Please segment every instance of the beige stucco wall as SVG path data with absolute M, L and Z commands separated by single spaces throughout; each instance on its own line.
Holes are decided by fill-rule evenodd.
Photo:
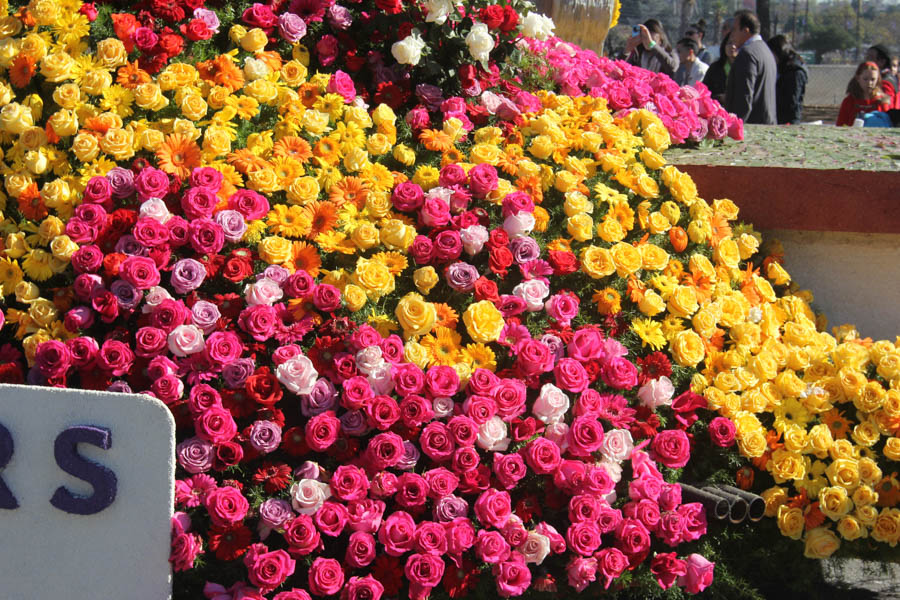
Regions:
M 767 239 L 770 235 L 780 240 L 784 247 L 786 269 L 801 287 L 811 290 L 814 296 L 814 307 L 828 317 L 830 327 L 847 323 L 855 324 L 863 337 L 893 340 L 900 332 L 900 234 L 881 234 L 814 232 L 786 230 L 770 230 L 762 233 Z

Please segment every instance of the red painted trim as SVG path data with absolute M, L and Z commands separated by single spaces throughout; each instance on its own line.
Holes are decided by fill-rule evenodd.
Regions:
M 676 165 L 694 179 L 701 196 L 709 202 L 717 198 L 729 198 L 740 207 L 739 220 L 753 224 L 756 229 L 783 229 L 821 231 L 878 233 L 900 233 L 900 172 L 876 172 L 845 170 L 823 170 L 788 168 L 693 165 Z

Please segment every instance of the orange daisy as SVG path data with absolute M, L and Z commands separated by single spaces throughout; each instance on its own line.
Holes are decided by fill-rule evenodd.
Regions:
M 39 221 L 44 219 L 49 213 L 40 194 L 36 183 L 32 182 L 20 195 L 17 200 L 19 212 L 27 219 L 34 221 Z
M 731 237 L 732 231 L 726 216 L 722 214 L 717 214 L 712 216 L 710 222 L 712 233 L 710 240 L 710 245 L 715 248 L 722 241 Z
M 515 185 L 518 189 L 529 194 L 535 203 L 539 205 L 542 201 L 543 195 L 543 188 L 541 180 L 539 176 L 532 175 L 532 176 L 521 177 L 516 180 Z
M 369 190 L 366 183 L 363 179 L 351 176 L 347 176 L 331 187 L 329 200 L 339 207 L 346 203 L 353 203 L 358 209 L 362 209 L 365 205 Z
M 135 89 L 140 85 L 151 81 L 151 75 L 139 67 L 137 61 L 132 63 L 128 63 L 118 69 L 116 82 L 123 87 L 127 89 Z
M 313 155 L 319 158 L 324 162 L 328 164 L 335 165 L 341 159 L 340 148 L 340 141 L 330 136 L 319 139 L 313 148 Z
M 292 266 L 296 271 L 303 270 L 307 271 L 313 277 L 317 276 L 322 265 L 321 258 L 315 246 L 314 245 L 299 241 L 293 243 L 292 252 L 292 258 L 289 262 L 289 266 Z
M 435 327 L 445 327 L 449 329 L 455 329 L 458 323 L 458 315 L 454 309 L 445 303 L 433 303 L 436 313 Z
M 419 136 L 419 140 L 426 149 L 439 152 L 446 152 L 453 148 L 453 141 L 451 137 L 441 130 L 431 129 L 424 129 Z
M 37 70 L 35 60 L 29 55 L 20 53 L 16 56 L 11 65 L 8 73 L 10 81 L 16 87 L 21 88 L 26 87 Z
M 288 135 L 275 142 L 272 151 L 274 157 L 287 157 L 292 158 L 301 163 L 305 163 L 313 156 L 310 144 L 304 139 L 298 136 Z
M 255 58 L 264 62 L 269 67 L 272 72 L 277 72 L 281 70 L 283 61 L 279 53 L 275 51 L 264 51 L 256 53 Z
M 303 210 L 313 224 L 307 238 L 315 240 L 319 234 L 329 232 L 333 229 L 337 222 L 337 207 L 333 202 L 327 201 L 322 202 L 314 201 L 303 207 Z
M 456 148 L 451 148 L 442 154 L 441 166 L 444 167 L 450 164 L 457 164 L 461 162 L 466 162 L 466 155 Z
M 232 92 L 242 88 L 244 84 L 244 76 L 242 71 L 231 61 L 227 55 L 221 55 L 213 59 L 201 62 L 196 65 L 198 71 L 202 79 L 209 81 L 227 88 Z
M 230 153 L 226 156 L 226 161 L 234 167 L 239 172 L 246 174 L 258 169 L 270 167 L 269 163 L 248 149 L 243 148 Z
M 317 85 L 312 83 L 303 83 L 297 90 L 303 105 L 307 108 L 311 108 L 319 98 L 319 89 Z
M 195 142 L 184 135 L 175 133 L 167 136 L 156 152 L 156 156 L 159 168 L 170 174 L 176 175 L 184 179 L 188 177 L 193 169 L 201 165 L 201 150 Z

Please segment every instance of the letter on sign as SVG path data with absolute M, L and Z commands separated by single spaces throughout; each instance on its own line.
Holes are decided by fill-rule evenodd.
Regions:
M 8 429 L 0 422 L 0 470 L 7 466 L 13 455 L 14 449 L 14 444 L 13 439 Z M 19 505 L 6 483 L 0 477 L 0 509 L 16 509 Z
M 79 425 L 65 430 L 56 437 L 54 448 L 55 459 L 59 467 L 67 473 L 90 484 L 95 491 L 89 497 L 77 496 L 63 486 L 58 487 L 50 501 L 53 506 L 68 513 L 83 515 L 90 515 L 100 512 L 112 504 L 116 496 L 117 478 L 114 472 L 104 466 L 86 459 L 78 454 L 77 445 L 81 443 L 88 443 L 105 450 L 111 448 L 111 435 L 109 429 L 86 425 Z

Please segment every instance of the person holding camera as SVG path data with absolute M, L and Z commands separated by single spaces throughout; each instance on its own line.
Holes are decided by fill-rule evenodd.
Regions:
M 679 65 L 679 60 L 672 48 L 661 24 L 658 20 L 650 18 L 642 24 L 634 26 L 632 37 L 628 39 L 623 56 L 629 63 L 654 72 L 664 73 L 672 78 Z

